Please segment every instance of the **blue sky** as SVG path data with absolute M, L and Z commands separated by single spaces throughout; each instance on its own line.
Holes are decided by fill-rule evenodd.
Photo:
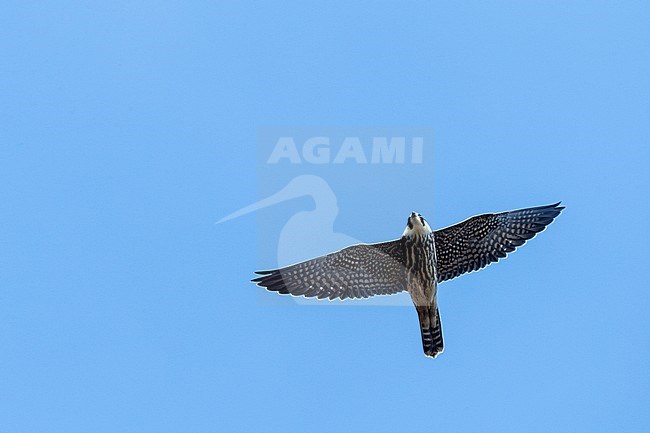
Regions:
M 8 1 L 0 5 L 0 192 L 0 430 L 4 432 L 353 431 L 499 431 L 641 432 L 650 430 L 650 338 L 647 248 L 650 64 L 648 57 L 650 5 L 639 1 L 532 1 L 520 2 L 286 2 L 279 6 L 257 2 L 46 2 Z M 256 268 L 271 267 L 274 232 L 262 230 L 314 205 L 304 197 L 220 224 L 215 221 L 281 187 L 294 175 L 315 173 L 328 179 L 340 208 L 333 230 L 370 243 L 400 236 L 411 209 L 427 215 L 440 228 L 474 214 L 563 201 L 568 208 L 551 227 L 504 262 L 441 285 L 439 299 L 447 349 L 435 361 L 422 356 L 415 311 L 408 307 L 312 307 L 260 290 L 248 282 Z M 274 167 L 260 163 L 267 151 L 259 134 L 261 126 L 295 127 L 431 127 L 434 138 L 419 166 Z

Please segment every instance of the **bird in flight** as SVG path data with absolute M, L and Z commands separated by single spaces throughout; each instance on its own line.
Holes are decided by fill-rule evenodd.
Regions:
M 424 352 L 425 356 L 434 358 L 444 351 L 443 336 L 437 301 L 437 285 L 466 273 L 478 270 L 503 258 L 547 227 L 564 209 L 559 203 L 504 212 L 478 215 L 446 228 L 433 231 L 424 217 L 413 211 L 408 218 L 406 227 L 400 239 L 374 244 L 357 244 L 329 254 L 279 269 L 255 272 L 260 276 L 251 281 L 270 291 L 297 296 L 333 299 L 364 298 L 376 295 L 386 295 L 408 291 L 418 315 Z

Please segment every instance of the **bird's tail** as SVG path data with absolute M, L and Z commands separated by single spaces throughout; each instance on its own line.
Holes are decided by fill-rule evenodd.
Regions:
M 442 330 L 439 312 L 437 306 L 416 306 L 417 313 L 418 313 L 421 331 L 423 348 L 425 356 L 434 358 L 444 351 Z

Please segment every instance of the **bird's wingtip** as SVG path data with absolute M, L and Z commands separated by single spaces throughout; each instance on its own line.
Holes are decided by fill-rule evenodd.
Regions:
M 251 282 L 258 284 L 266 279 L 270 276 L 276 271 L 273 270 L 263 270 L 259 271 L 254 271 L 254 275 L 255 274 L 260 276 L 253 279 L 251 279 Z
M 268 275 L 273 273 L 275 271 L 273 270 L 262 270 L 258 271 L 254 271 L 255 274 L 260 275 Z

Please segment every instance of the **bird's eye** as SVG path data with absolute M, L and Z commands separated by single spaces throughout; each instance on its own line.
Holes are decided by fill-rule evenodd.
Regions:
M 424 218 L 420 216 L 420 219 L 423 226 L 426 226 L 426 222 Z
M 407 226 L 410 228 L 408 229 L 413 229 L 413 224 L 410 217 L 407 220 Z

